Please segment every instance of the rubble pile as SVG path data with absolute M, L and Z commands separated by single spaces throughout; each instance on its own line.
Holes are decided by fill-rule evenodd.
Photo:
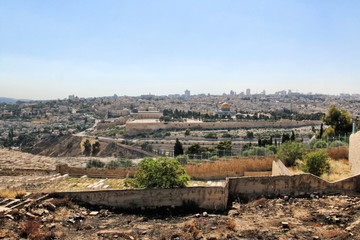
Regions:
M 296 239 L 353 239 L 360 235 L 360 198 L 348 196 L 322 196 L 318 194 L 296 198 L 289 196 L 273 199 L 261 198 L 248 203 L 234 202 L 230 210 L 220 213 L 210 213 L 202 211 L 184 214 L 184 209 L 167 209 L 160 211 L 143 212 L 134 214 L 119 212 L 115 210 L 81 206 L 66 199 L 52 199 L 48 195 L 34 196 L 26 196 L 22 199 L 1 199 L 0 204 L 6 205 L 0 214 L 0 221 L 3 227 L 0 231 L 0 238 L 10 238 L 17 239 L 23 237 L 35 239 Z

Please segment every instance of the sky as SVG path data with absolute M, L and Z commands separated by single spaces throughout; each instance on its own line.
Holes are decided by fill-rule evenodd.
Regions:
M 252 93 L 260 93 L 263 89 L 268 93 L 284 90 L 330 94 L 348 93 L 360 95 L 360 1 L 356 0 L 250 0 L 171 0 L 52 0 L 0 0 L 0 97 L 35 99 L 61 99 L 73 94 L 82 97 L 94 97 L 118 95 L 137 96 L 150 93 L 155 95 L 182 94 L 188 89 L 194 94 L 205 93 L 217 94 L 228 93 L 232 90 L 238 93 L 250 88 Z

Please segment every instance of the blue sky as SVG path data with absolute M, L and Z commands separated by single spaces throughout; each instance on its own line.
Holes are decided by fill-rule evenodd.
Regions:
M 360 1 L 320 0 L 245 1 L 235 0 L 230 1 L 194 0 L 173 1 L 127 0 L 53 0 L 0 0 L 0 96 L 5 97 L 40 99 L 64 98 L 71 94 L 87 97 L 109 96 L 115 94 L 133 96 L 150 93 L 158 95 L 181 93 L 188 88 L 192 94 L 201 93 L 221 94 L 233 90 L 238 93 L 248 88 L 254 93 L 265 89 L 269 93 L 283 89 L 304 92 L 337 94 L 342 93 L 360 93 Z

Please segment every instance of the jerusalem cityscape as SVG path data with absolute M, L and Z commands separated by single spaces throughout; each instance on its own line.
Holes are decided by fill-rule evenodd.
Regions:
M 182 240 L 261 239 L 360 239 L 360 46 L 360 2 L 280 0 L 272 1 L 186 1 L 119 1 L 105 0 L 73 1 L 1 0 L 0 8 L 0 239 L 28 239 L 35 240 L 68 239 Z

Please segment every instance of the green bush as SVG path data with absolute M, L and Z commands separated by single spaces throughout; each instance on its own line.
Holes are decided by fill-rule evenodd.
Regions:
M 187 155 L 180 155 L 176 157 L 176 160 L 183 166 L 185 166 L 188 162 L 189 159 Z
M 327 148 L 327 146 L 328 146 L 326 141 L 322 140 L 318 140 L 313 146 L 313 149 L 316 149 Z
M 304 159 L 304 163 L 301 165 L 301 169 L 305 172 L 307 172 L 313 174 L 317 176 L 321 176 L 324 173 L 328 172 L 330 168 L 330 166 L 328 162 L 328 156 L 327 152 L 323 150 L 319 150 L 319 151 L 312 152 L 306 155 Z
M 205 134 L 204 133 L 204 138 L 210 138 L 217 139 L 218 137 L 217 138 L 217 133 L 215 132 L 210 132 Z
M 87 168 L 103 168 L 105 165 L 106 164 L 101 161 L 96 159 L 91 159 L 87 162 L 86 167 Z
M 303 144 L 304 143 L 293 141 L 286 141 L 286 142 L 282 144 L 276 156 L 277 156 L 277 158 L 281 160 L 287 167 L 292 166 L 294 165 L 296 160 L 298 159 L 302 159 L 305 153 L 305 148 Z
M 262 147 L 251 147 L 250 149 L 243 151 L 243 156 L 265 156 L 266 154 L 266 148 Z
M 267 151 L 270 153 L 276 154 L 278 150 L 278 148 L 277 147 L 273 145 L 270 145 L 266 147 Z
M 331 148 L 340 147 L 347 147 L 348 145 L 348 144 L 342 141 L 337 140 L 329 144 L 330 149 Z
M 185 170 L 178 161 L 168 158 L 159 158 L 155 159 L 149 158 L 144 158 L 139 164 L 134 179 L 127 179 L 126 182 L 127 186 L 131 186 L 137 188 L 170 188 L 185 187 L 190 179 Z
M 105 168 L 109 169 L 124 168 L 133 167 L 134 165 L 132 161 L 128 159 L 116 159 L 111 161 L 106 164 L 105 163 Z

